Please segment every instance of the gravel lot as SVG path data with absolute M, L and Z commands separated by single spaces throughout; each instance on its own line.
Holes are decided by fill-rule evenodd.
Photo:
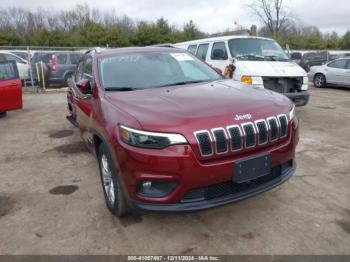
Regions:
M 111 216 L 105 207 L 96 160 L 86 150 L 80 139 L 79 132 L 66 121 L 65 93 L 35 94 L 24 94 L 24 111 L 10 112 L 7 117 L 0 120 L 0 254 L 187 254 L 350 254 L 350 90 L 333 88 L 318 90 L 311 88 L 312 96 L 310 104 L 297 110 L 301 123 L 301 138 L 297 154 L 298 169 L 296 175 L 283 185 L 271 191 L 238 203 L 198 213 L 188 214 L 156 214 L 140 216 L 131 216 L 121 219 Z

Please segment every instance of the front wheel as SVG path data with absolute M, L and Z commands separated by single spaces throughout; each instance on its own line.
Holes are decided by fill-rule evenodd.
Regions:
M 314 85 L 318 88 L 322 88 L 326 86 L 326 79 L 324 75 L 322 74 L 316 74 L 314 78 Z
M 112 157 L 108 149 L 105 144 L 101 143 L 99 148 L 98 157 L 100 170 L 101 180 L 105 198 L 106 204 L 111 213 L 116 216 L 121 217 L 128 213 L 128 208 L 124 193 L 120 181 L 119 172 L 117 168 L 112 159 Z

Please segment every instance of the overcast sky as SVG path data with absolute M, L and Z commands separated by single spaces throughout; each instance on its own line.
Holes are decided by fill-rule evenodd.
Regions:
M 4 0 L 0 0 L 1 6 L 12 6 L 29 8 L 33 9 L 42 8 L 50 10 L 55 10 L 68 9 L 74 5 L 86 3 L 91 7 L 96 7 L 102 10 L 115 10 L 118 15 L 125 14 L 135 19 L 152 20 L 163 16 L 172 24 L 180 26 L 191 19 L 199 26 L 201 30 L 210 33 L 222 31 L 233 25 L 235 20 L 242 26 L 248 27 L 252 24 L 261 25 L 257 19 L 246 6 L 249 1 L 233 0 L 56 0 L 52 1 L 44 0 L 18 0 L 14 1 Z M 298 21 L 304 25 L 314 25 L 319 27 L 323 32 L 336 31 L 341 35 L 350 28 L 350 0 L 316 0 L 312 1 L 302 0 L 285 0 L 288 2 L 289 10 Z

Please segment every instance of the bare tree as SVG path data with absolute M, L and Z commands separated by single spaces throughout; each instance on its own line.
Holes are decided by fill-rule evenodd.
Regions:
M 285 0 L 252 0 L 248 7 L 252 10 L 254 14 L 258 16 L 258 18 L 262 21 L 264 25 L 270 32 L 272 36 L 276 37 L 280 31 L 287 21 L 286 7 Z

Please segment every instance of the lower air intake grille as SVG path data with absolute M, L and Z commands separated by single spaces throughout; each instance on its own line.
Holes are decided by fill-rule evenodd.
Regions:
M 220 154 L 225 153 L 228 151 L 228 148 L 226 135 L 224 129 L 217 129 L 212 131 L 215 139 L 216 145 L 216 153 Z
M 268 122 L 270 131 L 270 141 L 274 141 L 278 139 L 278 124 L 276 118 L 270 118 L 269 120 L 268 118 Z
M 200 132 L 196 133 L 196 137 L 198 142 L 201 153 L 204 156 L 208 156 L 213 154 L 212 144 L 211 141 L 210 136 L 208 131 L 202 131 L 204 132 Z
M 287 172 L 293 168 L 293 161 L 289 161 L 279 166 L 272 168 L 271 173 L 265 176 L 246 182 L 238 184 L 231 181 L 227 181 L 222 183 L 211 185 L 207 187 L 194 189 L 188 191 L 181 201 L 182 203 L 186 203 L 206 200 L 210 200 L 231 195 L 240 193 L 244 193 L 245 191 L 249 191 L 279 177 Z
M 278 116 L 278 117 L 280 124 L 280 134 L 281 138 L 285 138 L 283 137 L 287 136 L 288 128 L 288 123 L 286 115 L 282 115 Z
M 248 123 L 243 125 L 243 129 L 245 136 L 245 144 L 247 148 L 252 147 L 256 145 L 255 132 L 254 127 L 252 123 Z

